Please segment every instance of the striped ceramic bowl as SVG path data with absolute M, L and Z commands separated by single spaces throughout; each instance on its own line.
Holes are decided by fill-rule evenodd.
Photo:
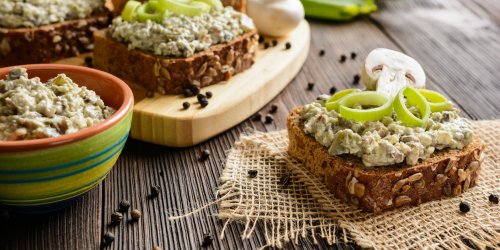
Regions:
M 89 191 L 103 180 L 116 162 L 127 139 L 131 125 L 133 102 L 133 94 L 129 87 L 121 80 L 107 73 L 85 67 L 65 65 L 45 64 L 21 66 L 28 69 L 29 77 L 40 77 L 42 81 L 46 81 L 60 73 L 65 73 L 78 84 L 95 91 L 103 100 L 105 104 L 116 109 L 116 113 L 106 120 L 92 127 L 70 134 L 52 138 L 10 142 L 6 141 L 0 141 L 0 204 L 26 209 L 44 209 L 57 207 Z M 0 68 L 0 80 L 4 77 L 11 68 Z

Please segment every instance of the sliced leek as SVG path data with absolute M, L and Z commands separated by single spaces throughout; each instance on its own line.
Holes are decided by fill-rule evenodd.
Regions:
M 123 10 L 121 14 L 122 19 L 129 22 L 134 20 L 136 13 L 137 8 L 141 6 L 141 3 L 137 1 L 128 1 Z
M 389 116 L 392 112 L 392 103 L 391 99 L 388 95 L 381 93 L 373 91 L 365 91 L 363 92 L 358 92 L 352 93 L 347 95 L 339 101 L 339 112 L 342 117 L 349 120 L 354 120 L 360 122 L 372 121 L 376 121 L 381 120 L 385 116 Z M 376 106 L 375 108 L 361 109 L 356 109 L 352 108 L 356 105 L 367 106 Z
M 435 91 L 424 89 L 419 89 L 418 91 L 422 94 L 429 103 L 430 108 L 432 113 L 433 112 L 439 112 L 447 110 L 451 110 L 452 104 L 446 97 L 439 93 Z
M 344 89 L 346 90 L 342 90 L 336 93 L 328 99 L 325 105 L 328 111 L 335 110 L 337 110 L 338 106 L 339 100 L 347 95 L 348 95 L 354 92 L 360 91 L 362 90 L 356 89 Z
M 420 92 L 415 89 L 411 87 L 407 86 L 399 91 L 397 95 L 394 100 L 394 109 L 396 113 L 397 117 L 405 126 L 412 127 L 422 127 L 426 122 L 429 118 L 431 111 L 429 103 L 426 99 Z M 421 115 L 421 118 L 415 116 L 407 107 L 406 102 L 408 102 L 408 104 L 416 106 L 419 110 Z M 404 100 L 406 96 L 407 101 Z

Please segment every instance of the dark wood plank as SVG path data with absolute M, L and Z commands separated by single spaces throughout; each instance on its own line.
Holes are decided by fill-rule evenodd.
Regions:
M 34 215 L 19 214 L 15 213 L 4 214 L 3 218 L 0 218 L 0 249 L 58 249 L 62 250 L 73 249 L 98 249 L 101 236 L 101 214 L 102 186 L 99 186 L 86 194 L 73 205 L 60 211 L 48 214 Z
M 478 119 L 488 119 L 500 117 L 500 105 L 498 105 L 499 81 L 500 73 L 498 69 L 500 45 L 500 29 L 498 20 L 493 20 L 487 15 L 477 9 L 469 9 L 471 4 L 465 5 L 459 1 L 421 0 L 423 1 L 384 1 L 381 5 L 381 11 L 372 15 L 373 19 L 386 34 L 403 50 L 422 64 L 432 85 L 449 95 L 470 117 Z

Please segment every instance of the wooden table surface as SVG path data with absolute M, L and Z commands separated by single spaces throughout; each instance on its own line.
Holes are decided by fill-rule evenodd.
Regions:
M 353 75 L 359 73 L 364 58 L 373 48 L 384 47 L 402 51 L 413 57 L 422 64 L 427 74 L 429 88 L 436 89 L 449 96 L 463 111 L 463 115 L 475 119 L 500 119 L 500 6 L 496 0 L 393 0 L 379 3 L 380 10 L 369 17 L 361 18 L 349 23 L 330 23 L 311 20 L 312 37 L 310 54 L 302 70 L 284 91 L 272 101 L 279 106 L 273 125 L 247 120 L 228 131 L 200 145 L 185 149 L 166 148 L 130 139 L 116 165 L 104 182 L 72 206 L 57 213 L 39 216 L 31 216 L 2 213 L 0 223 L 0 249 L 96 249 L 100 247 L 101 237 L 107 231 L 113 232 L 117 239 L 108 249 L 151 249 L 157 245 L 165 249 L 199 249 L 204 233 L 210 233 L 215 239 L 210 249 L 255 249 L 266 244 L 264 236 L 259 228 L 251 239 L 243 241 L 240 237 L 243 227 L 237 224 L 230 225 L 223 240 L 216 239 L 224 223 L 216 218 L 217 207 L 213 206 L 186 220 L 168 221 L 169 212 L 186 211 L 213 200 L 227 151 L 247 128 L 263 131 L 284 130 L 287 112 L 296 106 L 310 102 L 322 93 L 327 93 L 332 86 L 341 89 L 351 87 Z M 111 213 L 116 210 L 121 199 L 127 199 L 144 214 L 140 221 L 132 224 L 126 223 L 112 227 L 108 226 Z M 287 245 L 292 249 L 304 249 L 329 248 L 324 241 L 315 247 L 309 239 L 302 239 L 299 245 Z M 158 184 L 162 189 L 159 199 L 148 200 L 147 196 L 151 186 Z M 200 162 L 196 159 L 204 148 L 213 152 L 207 162 Z M 351 52 L 357 52 L 356 60 L 348 60 L 344 63 L 339 63 L 339 57 L 343 54 L 350 56 Z M 317 86 L 311 91 L 306 90 L 307 82 L 315 82 Z M 318 54 L 322 48 L 326 53 L 322 58 Z M 261 111 L 266 114 L 270 106 L 265 106 Z

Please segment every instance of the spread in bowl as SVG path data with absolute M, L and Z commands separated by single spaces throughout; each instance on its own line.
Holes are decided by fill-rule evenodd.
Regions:
M 13 68 L 7 75 L 6 80 L 0 80 L 0 141 L 10 141 L 48 138 L 73 133 L 101 122 L 109 117 L 115 112 L 113 108 L 106 106 L 101 98 L 95 92 L 84 87 L 80 87 L 64 74 L 60 74 L 43 84 L 38 77 L 29 78 L 25 68 Z

